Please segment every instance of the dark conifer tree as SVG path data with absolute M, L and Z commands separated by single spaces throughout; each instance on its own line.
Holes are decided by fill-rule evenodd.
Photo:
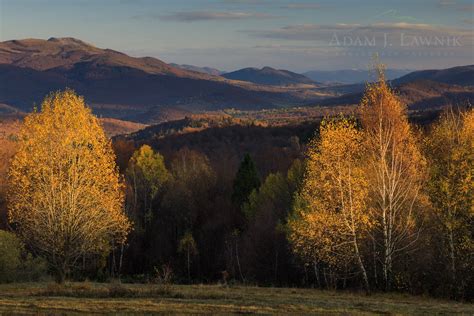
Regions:
M 255 164 L 250 155 L 247 153 L 241 163 L 234 180 L 233 187 L 232 201 L 236 206 L 241 207 L 247 202 L 250 195 L 254 189 L 258 189 L 260 186 L 260 181 Z

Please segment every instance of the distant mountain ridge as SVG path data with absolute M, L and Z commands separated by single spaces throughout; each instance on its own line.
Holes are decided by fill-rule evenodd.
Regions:
M 316 82 L 307 77 L 303 75 L 299 74 L 286 70 L 279 70 L 269 67 L 264 67 L 260 69 L 251 67 L 245 68 L 224 74 L 222 76 L 229 79 L 250 82 L 258 84 L 273 85 L 279 86 L 284 85 L 307 84 L 315 84 Z
M 463 86 L 474 86 L 474 65 L 468 65 L 464 66 L 459 66 L 445 69 L 437 70 L 427 70 L 415 71 L 401 77 L 393 81 L 396 84 L 401 84 L 418 80 L 428 80 L 441 83 L 449 84 L 453 84 Z
M 322 71 L 316 70 L 303 73 L 304 75 L 313 80 L 328 84 L 335 83 L 346 84 L 350 84 L 363 83 L 368 81 L 372 81 L 375 77 L 375 74 L 368 70 L 356 69 L 345 69 L 341 70 L 327 71 Z M 403 69 L 386 69 L 385 75 L 388 80 L 392 80 L 398 78 L 411 72 L 413 70 Z
M 121 66 L 128 67 L 143 71 L 152 74 L 166 74 L 180 76 L 192 76 L 196 74 L 170 66 L 158 59 L 149 57 L 135 58 L 111 49 L 101 49 L 80 40 L 73 38 L 53 38 L 47 40 L 35 39 L 13 40 L 0 43 L 0 64 L 6 64 L 23 68 L 30 68 L 38 71 L 57 70 L 69 70 L 78 64 L 83 64 L 87 63 L 96 65 Z
M 250 109 L 269 108 L 303 104 L 318 98 L 317 93 L 310 94 L 234 81 L 220 77 L 174 67 L 158 59 L 150 57 L 137 58 L 109 49 L 101 49 L 75 38 L 50 38 L 49 40 L 33 39 L 5 41 L 0 43 L 0 103 L 25 111 L 31 111 L 34 103 L 39 103 L 49 92 L 67 87 L 75 89 L 79 94 L 84 95 L 96 114 L 121 119 L 147 123 L 161 121 L 161 111 L 172 108 L 188 111 L 213 110 L 225 108 Z
M 227 73 L 224 71 L 222 71 L 218 69 L 209 67 L 202 67 L 186 64 L 181 64 L 171 63 L 168 65 L 178 68 L 186 70 L 198 72 L 216 76 L 217 76 Z
M 29 39 L 0 42 L 0 113 L 14 115 L 18 112 L 28 112 L 50 92 L 68 87 L 83 95 L 95 114 L 100 116 L 149 124 L 157 123 L 199 112 L 234 108 L 238 110 L 255 110 L 295 106 L 357 104 L 365 83 L 332 86 L 320 84 L 302 75 L 285 70 L 277 70 L 271 67 L 243 69 L 220 76 L 179 68 L 152 57 L 135 58 L 111 49 L 101 49 L 75 38 L 50 38 L 49 40 Z M 390 81 L 408 104 L 423 108 L 438 107 L 449 102 L 473 102 L 474 66 L 469 65 L 440 70 L 417 71 Z
M 411 109 L 421 110 L 428 109 L 435 109 L 443 107 L 447 105 L 464 105 L 468 103 L 474 103 L 474 66 L 467 65 L 438 70 L 417 71 L 388 82 L 398 94 L 403 102 Z M 364 87 L 361 85 L 353 85 L 355 91 L 336 97 L 328 98 L 317 103 L 319 105 L 327 106 L 334 105 L 346 105 L 357 104 L 360 100 L 363 94 Z

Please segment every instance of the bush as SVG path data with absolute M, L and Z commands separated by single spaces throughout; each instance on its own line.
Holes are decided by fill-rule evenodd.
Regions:
M 156 267 L 154 267 L 155 272 L 155 276 L 154 277 L 151 281 L 156 285 L 154 290 L 155 294 L 162 295 L 170 295 L 173 282 L 173 272 L 172 268 L 168 265 L 162 265 L 161 269 Z
M 47 267 L 46 262 L 40 258 L 34 257 L 26 251 L 24 245 L 15 234 L 0 229 L 0 283 L 4 283 L 18 281 L 36 281 L 45 275 Z
M 108 297 L 116 298 L 123 297 L 130 297 L 134 296 L 135 293 L 122 285 L 121 283 L 117 282 L 112 282 L 108 287 Z
M 17 274 L 19 269 L 21 265 L 21 256 L 23 249 L 23 245 L 19 239 L 13 234 L 3 230 L 0 230 L 0 283 L 12 282 L 16 280 Z
M 17 276 L 17 281 L 38 281 L 43 278 L 46 274 L 47 270 L 47 263 L 45 259 L 39 257 L 35 257 L 30 254 L 31 253 L 27 253 L 23 255 L 23 259 L 19 270 Z

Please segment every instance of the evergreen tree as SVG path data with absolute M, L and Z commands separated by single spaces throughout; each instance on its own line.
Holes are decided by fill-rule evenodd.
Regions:
M 235 205 L 242 207 L 244 203 L 248 203 L 250 195 L 254 189 L 258 189 L 260 186 L 260 182 L 255 164 L 249 154 L 247 153 L 241 163 L 233 183 L 233 189 L 232 200 Z

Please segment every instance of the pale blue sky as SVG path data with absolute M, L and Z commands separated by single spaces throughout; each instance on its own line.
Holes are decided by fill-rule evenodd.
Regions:
M 382 61 L 394 68 L 437 68 L 474 63 L 473 50 L 473 1 L 457 0 L 380 1 L 364 0 L 354 1 L 222 0 L 18 0 L 0 0 L 0 40 L 30 38 L 75 37 L 103 48 L 110 48 L 128 53 L 134 56 L 153 56 L 168 62 L 185 63 L 231 70 L 248 66 L 261 67 L 267 65 L 301 72 L 316 69 L 364 68 L 370 63 L 370 54 L 378 52 Z

